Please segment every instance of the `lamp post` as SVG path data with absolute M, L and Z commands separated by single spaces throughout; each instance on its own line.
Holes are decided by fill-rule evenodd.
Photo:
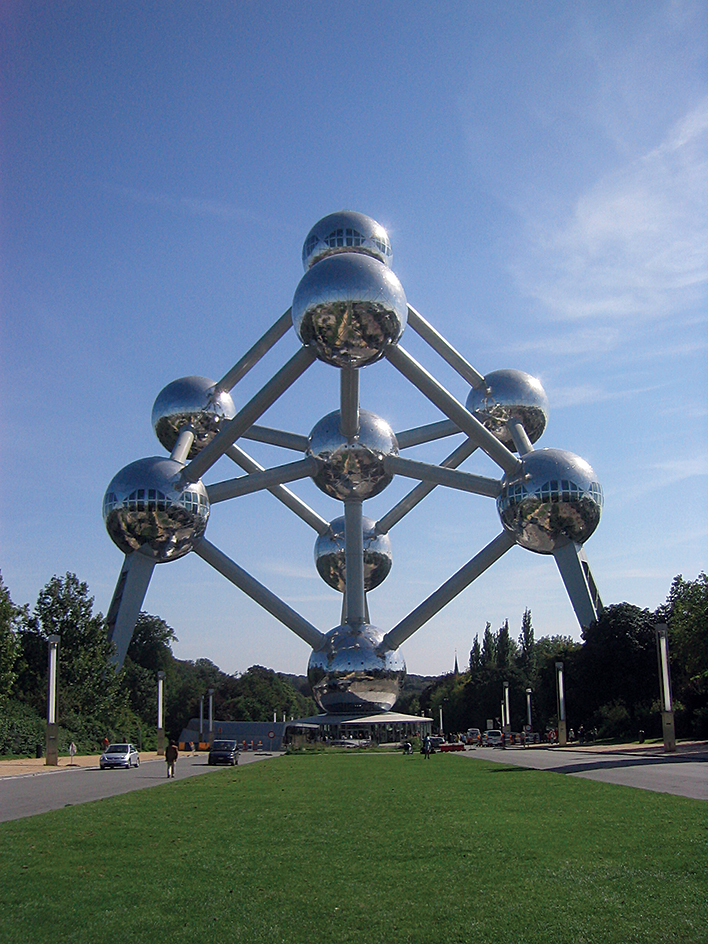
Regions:
M 564 674 L 564 662 L 555 662 L 557 690 L 558 726 L 558 742 L 559 746 L 565 746 L 567 742 L 566 708 L 565 703 Z
M 504 715 L 503 719 L 504 747 L 508 742 L 508 740 L 511 733 L 510 708 L 509 697 L 509 681 L 503 681 L 503 703 Z
M 532 729 L 532 711 L 531 698 L 533 693 L 531 688 L 526 688 L 527 708 L 527 720 L 528 732 L 530 733 Z
M 213 723 L 214 719 L 213 717 L 214 695 L 214 688 L 208 690 L 209 702 L 209 744 L 211 745 L 213 742 Z
M 164 756 L 165 750 L 164 711 L 164 686 L 165 672 L 160 670 L 157 674 L 157 752 L 158 756 Z
M 664 624 L 655 625 L 657 643 L 660 687 L 662 711 L 662 726 L 665 752 L 675 752 L 676 746 L 674 715 L 671 685 L 668 639 L 668 626 Z
M 56 701 L 57 683 L 58 651 L 60 640 L 60 635 L 53 634 L 48 637 L 48 689 L 45 766 L 58 766 L 58 725 L 56 719 Z
M 199 729 L 199 737 L 200 747 L 204 740 L 204 696 L 200 696 L 200 701 Z

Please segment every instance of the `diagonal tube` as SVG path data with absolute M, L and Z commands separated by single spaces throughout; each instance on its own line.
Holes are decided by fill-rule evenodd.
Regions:
M 391 345 L 386 350 L 385 355 L 392 365 L 427 397 L 435 405 L 452 420 L 494 461 L 506 472 L 512 473 L 518 470 L 521 464 L 519 460 L 446 390 L 399 345 Z
M 292 311 L 290 307 L 234 366 L 225 375 L 216 385 L 215 392 L 229 392 L 286 333 L 292 326 Z
M 206 539 L 202 539 L 194 548 L 195 553 L 226 578 L 314 649 L 320 648 L 325 639 L 324 635 L 283 601 L 240 567 Z
M 513 536 L 504 530 L 462 568 L 384 636 L 381 645 L 384 649 L 396 649 L 486 570 L 506 553 L 515 543 Z
M 199 479 L 255 421 L 293 384 L 316 359 L 314 354 L 310 349 L 302 347 L 224 427 L 219 433 L 183 470 L 182 476 L 184 480 L 193 482 Z
M 458 426 L 451 420 L 445 420 L 436 423 L 430 424 L 420 427 L 413 428 L 396 433 L 396 438 L 399 449 L 403 449 L 430 442 L 457 434 L 461 432 Z
M 303 453 L 306 451 L 308 444 L 308 437 L 302 435 L 280 430 L 257 425 L 253 424 L 241 437 L 251 441 L 261 442 Z
M 329 523 L 297 496 L 283 485 L 276 485 L 268 488 L 269 492 L 291 510 L 307 524 L 311 526 L 318 534 L 323 535 L 329 530 Z M 254 460 L 238 446 L 234 445 L 227 450 L 226 455 L 249 474 L 264 471 L 264 467 Z
M 308 457 L 291 463 L 242 476 L 233 479 L 207 486 L 207 493 L 210 503 L 213 504 L 289 482 L 295 481 L 315 475 L 319 467 L 318 460 L 313 457 Z
M 432 325 L 428 322 L 414 309 L 409 304 L 408 309 L 408 324 L 461 376 L 473 387 L 485 389 L 486 385 L 484 377 L 477 371 L 434 329 Z
M 421 482 L 377 522 L 375 528 L 377 534 L 385 534 L 422 500 L 436 487 L 435 483 L 429 482 Z M 479 447 L 469 439 L 467 439 L 440 464 L 445 468 L 455 468 L 473 453 Z
M 386 472 L 453 488 L 495 498 L 500 494 L 502 484 L 498 480 L 478 475 L 392 455 L 387 455 L 384 460 L 384 467 Z

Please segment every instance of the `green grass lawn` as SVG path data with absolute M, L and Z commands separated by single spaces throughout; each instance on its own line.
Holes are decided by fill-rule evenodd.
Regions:
M 397 754 L 312 755 L 290 756 L 164 785 L 124 796 L 0 825 L 0 940 L 5 944 L 76 944 L 282 942 L 286 944 L 368 944 L 482 942 L 563 944 L 708 943 L 708 805 L 703 802 L 449 755 L 403 757 Z

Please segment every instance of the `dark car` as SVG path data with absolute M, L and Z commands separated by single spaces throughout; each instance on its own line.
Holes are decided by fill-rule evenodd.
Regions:
M 237 741 L 232 740 L 217 740 L 213 742 L 208 755 L 208 765 L 227 765 L 234 766 L 238 764 L 239 752 Z

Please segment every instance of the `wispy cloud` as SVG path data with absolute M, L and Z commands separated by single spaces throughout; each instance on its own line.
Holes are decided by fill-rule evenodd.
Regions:
M 534 248 L 513 266 L 513 273 L 522 292 L 536 299 L 543 313 L 557 320 L 576 322 L 583 319 L 646 321 L 695 305 L 705 295 L 708 284 L 708 97 L 681 119 L 655 148 L 598 182 L 578 197 L 567 218 L 531 223 L 527 244 Z

